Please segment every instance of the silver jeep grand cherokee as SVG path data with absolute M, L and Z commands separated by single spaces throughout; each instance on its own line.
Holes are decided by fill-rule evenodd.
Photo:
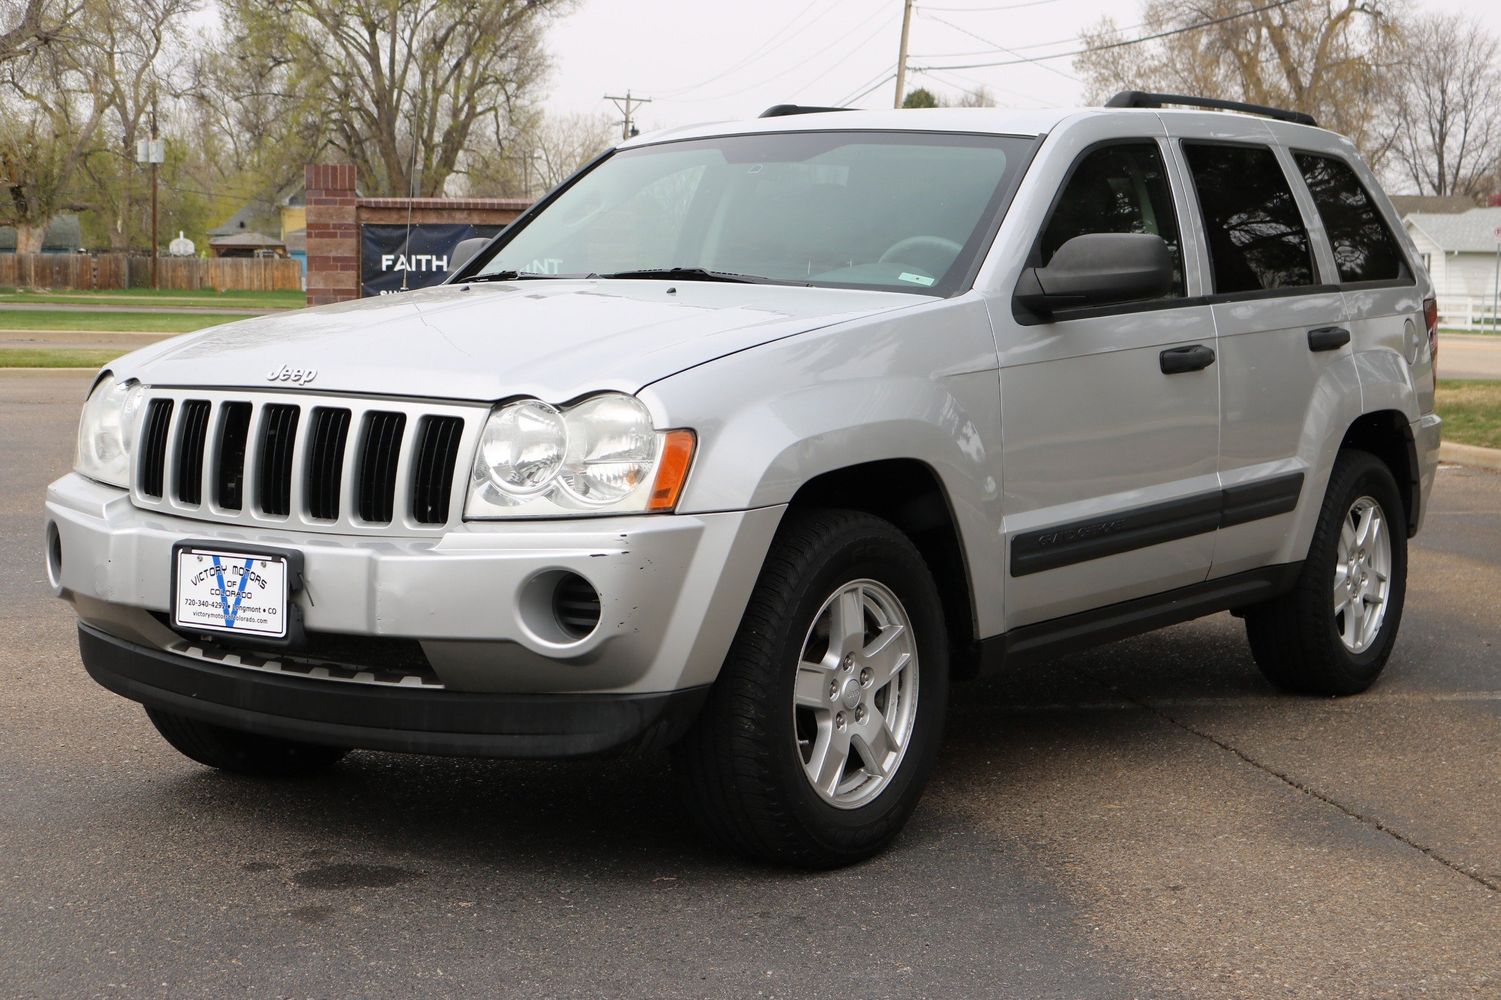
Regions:
M 893 839 L 914 807 L 937 754 L 951 680 L 1231 608 L 1244 617 L 1254 659 L 1279 688 L 1330 695 L 1365 690 L 1389 658 L 1402 616 L 1408 539 L 1419 528 L 1434 477 L 1440 420 L 1433 414 L 1436 313 L 1431 286 L 1386 197 L 1349 142 L 1296 114 L 1243 106 L 1233 114 L 1159 108 L 1216 102 L 1129 92 L 1101 110 L 797 113 L 645 136 L 600 157 L 482 249 L 441 288 L 230 324 L 137 351 L 101 372 L 83 410 L 76 469 L 48 489 L 45 530 L 51 585 L 76 608 L 83 665 L 100 684 L 139 703 L 173 747 L 212 767 L 277 775 L 330 765 L 352 748 L 518 758 L 668 746 L 694 812 L 717 840 L 748 854 L 814 867 L 864 859 Z

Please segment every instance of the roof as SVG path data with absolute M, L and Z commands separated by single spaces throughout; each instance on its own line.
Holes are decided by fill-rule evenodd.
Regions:
M 51 221 L 44 232 L 42 246 L 43 252 L 74 252 L 83 248 L 81 224 L 78 214 L 66 214 L 56 216 Z M 0 230 L 0 251 L 13 252 L 17 244 L 16 228 L 4 225 Z
M 1391 195 L 1390 199 L 1401 217 L 1413 213 L 1452 214 L 1462 213 L 1478 206 L 1476 199 L 1467 196 L 1449 195 Z
M 280 238 L 274 237 L 255 231 L 249 231 L 227 236 L 216 236 L 211 238 L 209 242 L 211 247 L 281 247 L 285 245 Z
M 1409 213 L 1402 221 L 1418 229 L 1445 252 L 1497 253 L 1498 243 L 1496 231 L 1501 225 L 1501 207 L 1493 208 L 1474 208 L 1462 213 Z
M 298 253 L 306 253 L 307 238 L 306 228 L 289 231 L 285 236 L 285 245 L 288 252 L 293 254 Z

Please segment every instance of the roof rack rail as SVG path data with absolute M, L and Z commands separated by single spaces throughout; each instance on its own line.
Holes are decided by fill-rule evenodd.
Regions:
M 835 107 L 801 106 L 793 104 L 781 104 L 770 107 L 757 117 L 767 118 L 806 114 L 837 112 L 853 110 L 849 108 Z
M 1174 105 L 1249 113 L 1291 123 L 1318 127 L 1315 118 L 1307 113 L 1242 102 L 1184 95 L 1135 91 L 1123 91 L 1116 94 L 1105 103 L 1105 107 L 1116 108 L 1160 108 L 1166 105 Z

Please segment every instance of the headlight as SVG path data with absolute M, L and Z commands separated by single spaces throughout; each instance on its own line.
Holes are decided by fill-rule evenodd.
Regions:
M 132 430 L 145 388 L 135 380 L 118 381 L 111 375 L 106 375 L 91 393 L 83 409 L 79 427 L 75 471 L 96 481 L 128 489 L 130 470 L 130 456 L 133 443 Z
M 674 508 L 687 474 L 695 443 L 692 430 L 655 430 L 649 410 L 635 396 L 607 392 L 561 410 L 539 400 L 525 400 L 499 407 L 491 415 L 483 431 L 472 475 L 465 516 L 472 518 L 565 516 L 592 513 L 668 512 Z

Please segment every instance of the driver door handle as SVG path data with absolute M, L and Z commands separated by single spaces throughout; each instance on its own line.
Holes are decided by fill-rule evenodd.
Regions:
M 1180 347 L 1163 350 L 1160 354 L 1160 367 L 1163 374 L 1175 374 L 1202 370 L 1213 364 L 1216 359 L 1215 350 L 1205 345 L 1198 344 L 1190 346 Z

